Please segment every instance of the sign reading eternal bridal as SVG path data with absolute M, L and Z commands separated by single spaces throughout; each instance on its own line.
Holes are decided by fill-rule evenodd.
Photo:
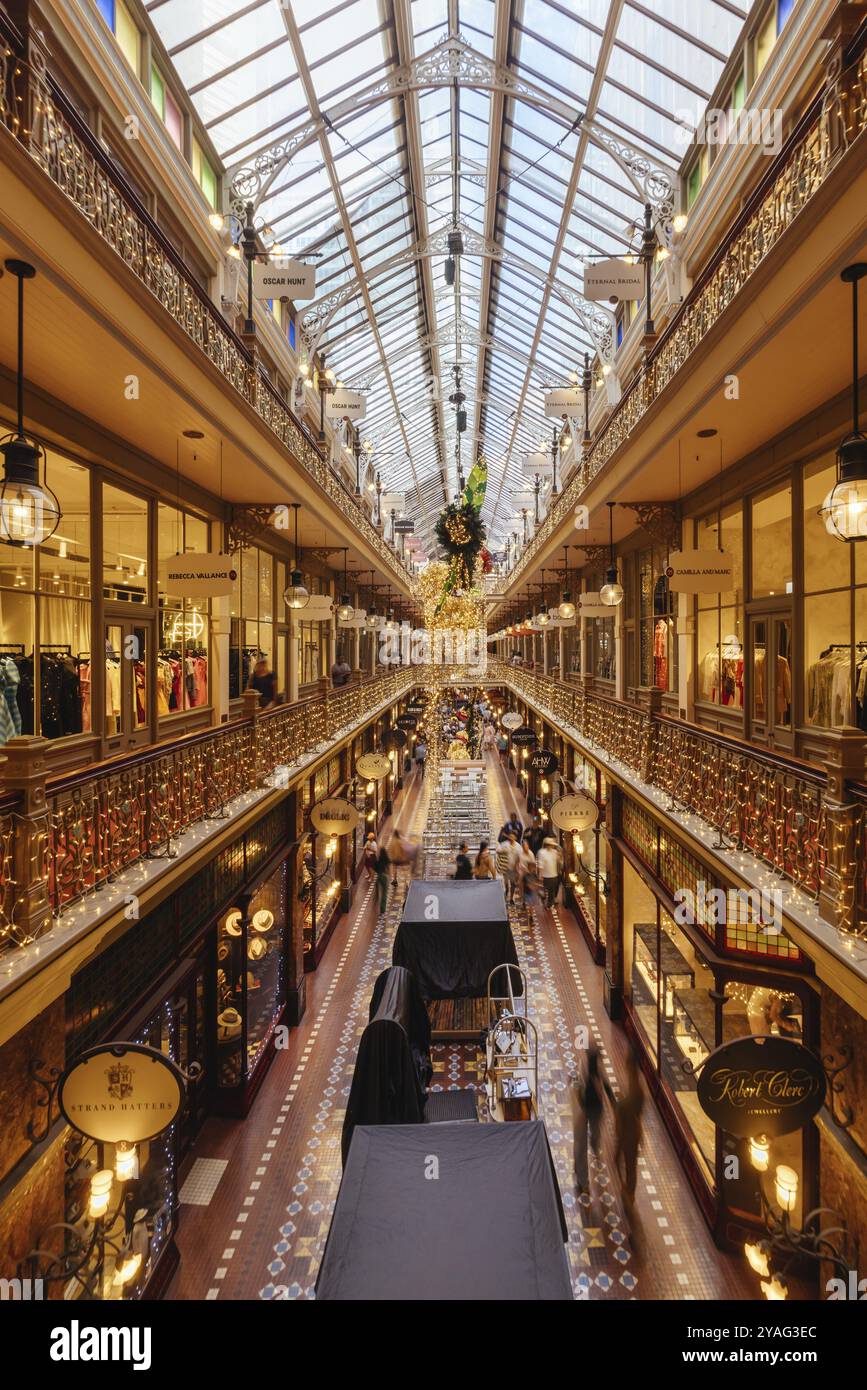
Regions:
M 315 297 L 316 267 L 294 259 L 282 258 L 263 263 L 254 262 L 253 269 L 254 294 L 257 299 L 266 300 L 287 298 L 294 301 L 307 300 Z
M 64 1117 L 72 1127 L 93 1140 L 103 1143 L 139 1143 L 162 1134 L 179 1115 L 184 1101 L 185 1081 L 182 1072 L 161 1052 L 146 1046 L 124 1042 L 103 1045 L 86 1052 L 61 1078 L 58 1091 L 59 1106 Z
M 391 762 L 385 754 L 377 753 L 369 753 L 360 756 L 356 764 L 356 772 L 358 776 L 367 780 L 379 781 L 388 776 L 391 771 Z
M 199 554 L 191 553 L 172 557 L 160 564 L 160 580 L 166 595 L 172 598 L 203 598 L 231 594 L 237 577 L 237 563 L 230 555 L 213 553 Z
M 698 1076 L 697 1095 L 701 1107 L 714 1123 L 730 1134 L 745 1138 L 761 1135 L 775 1137 L 797 1131 L 811 1121 L 823 1105 L 826 1091 L 826 1078 L 820 1059 L 800 1042 L 771 1035 L 751 1035 L 722 1045 L 709 1055 Z
M 329 835 L 346 835 L 352 833 L 357 827 L 360 821 L 360 815 L 356 807 L 344 798 L 332 797 L 323 800 L 312 807 L 310 814 L 311 822 L 316 831 Z
M 672 553 L 669 557 L 666 573 L 671 591 L 690 594 L 705 593 L 726 593 L 734 590 L 735 584 L 733 555 L 723 551 L 690 549 Z
M 618 259 L 607 259 L 596 264 L 584 266 L 583 291 L 585 298 L 595 301 L 604 301 L 640 300 L 644 293 L 644 269 L 641 263 L 632 264 Z

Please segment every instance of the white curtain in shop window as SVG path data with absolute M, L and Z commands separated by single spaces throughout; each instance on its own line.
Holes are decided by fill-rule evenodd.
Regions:
M 42 598 L 41 603 L 41 644 L 46 647 L 67 645 L 74 656 L 91 651 L 90 604 L 79 600 L 58 598 Z

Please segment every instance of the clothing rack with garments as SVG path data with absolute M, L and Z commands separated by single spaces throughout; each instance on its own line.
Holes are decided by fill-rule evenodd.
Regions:
M 243 647 L 231 646 L 229 656 L 229 690 L 230 698 L 238 698 L 249 685 L 251 673 L 258 659 L 265 655 L 257 645 Z
M 784 725 L 790 722 L 792 691 L 791 671 L 788 659 L 784 655 L 777 654 L 774 682 L 774 722 L 779 725 Z M 754 711 L 756 719 L 764 719 L 768 718 L 766 695 L 766 677 L 765 646 L 756 643 L 753 654 L 753 675 L 755 687 L 754 698 Z
M 742 709 L 744 702 L 744 659 L 738 643 L 738 650 L 725 644 L 721 650 L 713 646 L 705 655 L 700 664 L 699 680 L 700 698 L 721 705 Z
M 187 642 L 173 647 L 164 647 L 159 651 L 157 663 L 157 682 L 158 714 L 162 716 L 188 708 L 200 707 L 208 703 L 208 660 L 206 648 L 200 642 Z
M 22 733 L 22 718 L 18 700 L 20 677 L 19 663 L 24 657 L 24 644 L 0 644 L 0 705 L 0 746 L 9 739 Z
M 867 731 L 867 642 L 857 642 L 854 651 L 850 644 L 832 643 L 823 650 L 807 671 L 807 720 L 809 724 L 827 728 L 853 724 Z M 853 687 L 855 707 L 853 719 Z
M 83 719 L 78 658 L 72 655 L 69 643 L 39 647 L 39 672 L 41 723 L 40 734 L 48 739 L 80 733 L 87 727 Z M 31 653 L 14 658 L 3 655 L 3 689 L 4 701 L 14 723 L 14 714 L 11 709 L 9 684 L 15 682 L 12 665 L 16 666 L 18 677 L 16 699 L 21 723 L 16 732 L 31 734 L 35 732 L 35 656 Z

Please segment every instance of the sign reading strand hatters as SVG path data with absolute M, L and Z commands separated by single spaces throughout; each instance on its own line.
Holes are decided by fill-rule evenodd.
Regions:
M 180 1114 L 187 1086 L 183 1074 L 162 1052 L 143 1045 L 122 1042 L 103 1045 L 84 1054 L 61 1078 L 58 1093 L 60 1109 L 68 1123 L 79 1132 L 100 1143 L 137 1143 L 154 1138 L 164 1132 Z
M 751 1035 L 722 1045 L 709 1055 L 698 1076 L 697 1095 L 702 1109 L 720 1128 L 737 1137 L 747 1138 L 759 1135 L 775 1137 L 794 1132 L 809 1123 L 823 1106 L 826 1090 L 826 1077 L 820 1059 L 800 1042 L 771 1035 Z
M 531 726 L 525 725 L 514 730 L 511 735 L 512 743 L 519 748 L 534 748 L 538 741 L 538 737 L 535 731 Z

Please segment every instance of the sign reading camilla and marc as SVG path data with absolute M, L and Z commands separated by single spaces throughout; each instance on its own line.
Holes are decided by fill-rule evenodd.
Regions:
M 181 1070 L 162 1053 L 144 1045 L 123 1042 L 106 1044 L 89 1050 L 62 1075 L 58 1090 L 58 1101 L 63 1116 L 72 1127 L 93 1140 L 104 1143 L 139 1143 L 162 1134 L 180 1114 L 187 1084 Z
M 737 1137 L 747 1138 L 760 1134 L 775 1137 L 794 1132 L 811 1121 L 825 1103 L 826 1079 L 820 1059 L 800 1042 L 769 1035 L 755 1035 L 736 1039 L 723 1045 L 710 1054 L 699 1074 L 697 1086 L 698 1100 L 706 1114 L 722 1129 Z

